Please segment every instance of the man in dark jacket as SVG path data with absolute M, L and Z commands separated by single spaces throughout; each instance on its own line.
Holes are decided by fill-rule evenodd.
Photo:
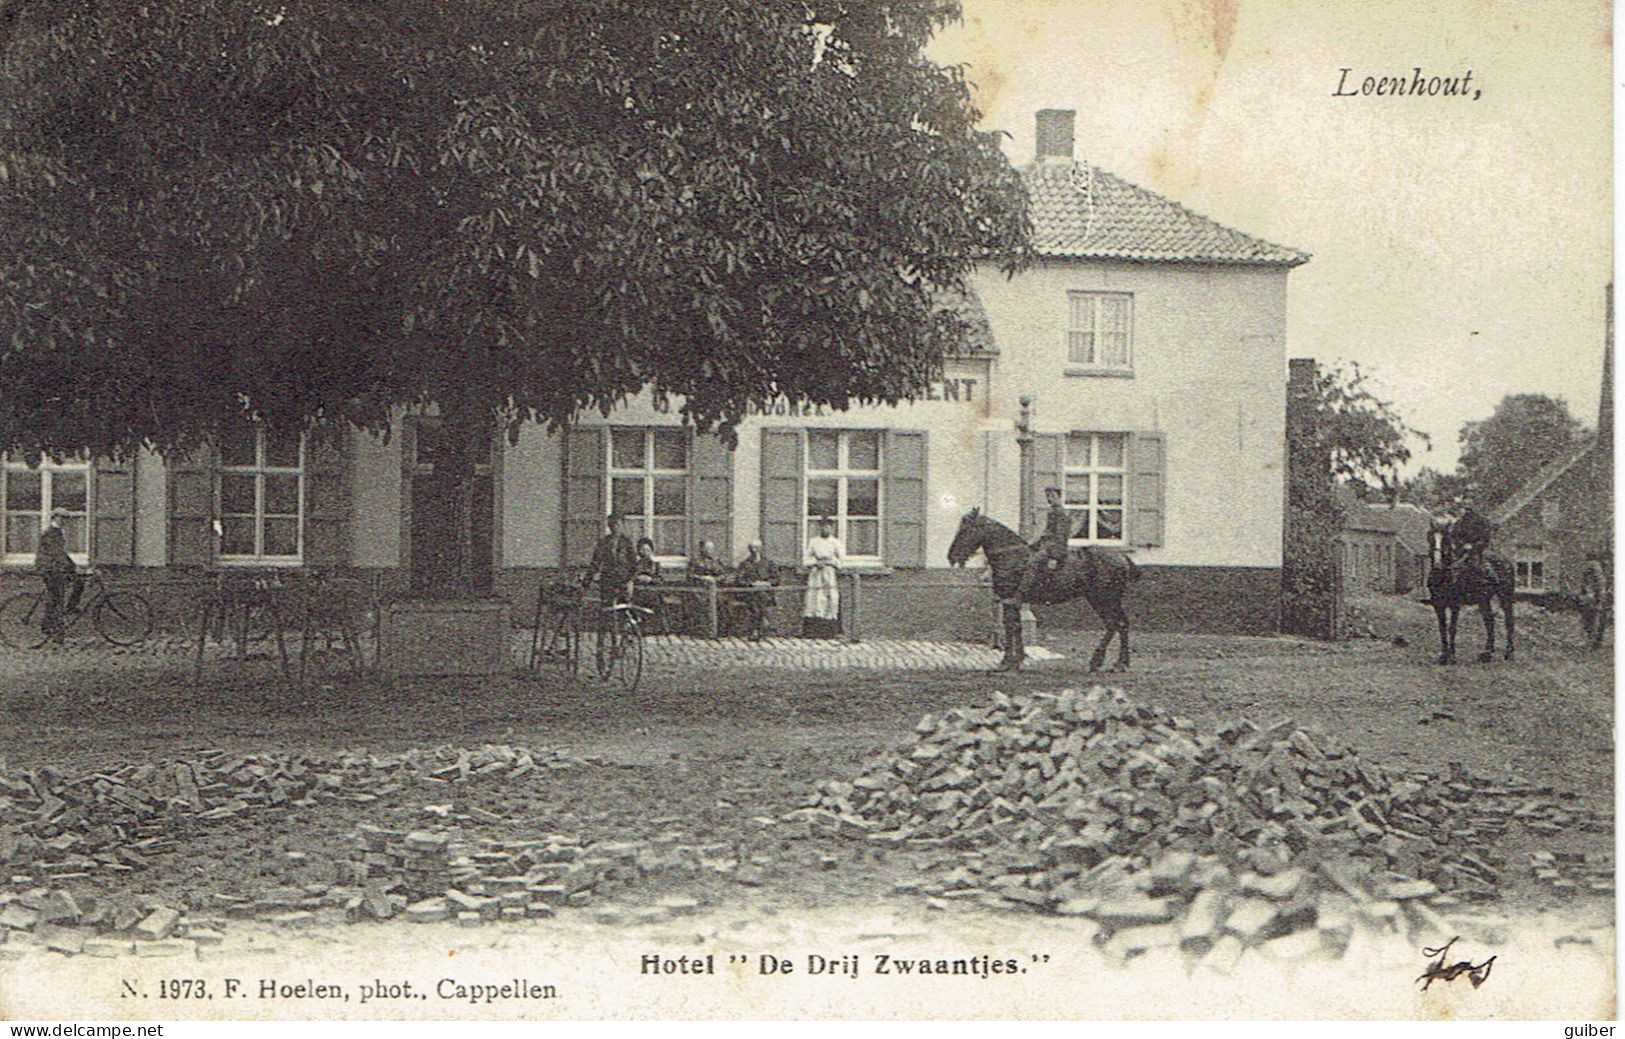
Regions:
M 1493 527 L 1485 517 L 1469 506 L 1451 528 L 1457 558 L 1477 567 L 1483 566 L 1483 557 L 1493 534 Z
M 41 532 L 37 547 L 34 569 L 43 579 L 46 591 L 45 613 L 42 622 L 42 629 L 48 638 L 59 643 L 64 640 L 64 597 L 68 594 L 70 585 L 75 584 L 76 566 L 67 550 L 65 532 L 62 526 L 62 512 L 53 511 L 49 525 Z M 68 608 L 75 608 L 79 597 L 75 586 L 73 599 Z
M 595 547 L 585 584 L 597 577 L 600 601 L 606 606 L 629 602 L 629 588 L 638 565 L 637 555 L 633 542 L 621 531 L 622 521 L 618 514 L 611 513 L 606 520 L 607 531 Z
M 1072 523 L 1070 514 L 1064 507 L 1060 488 L 1052 486 L 1045 490 L 1048 507 L 1045 530 L 1033 544 L 1034 552 L 1023 575 L 1018 594 L 1019 599 L 1025 600 L 1033 585 L 1052 560 L 1063 566 L 1066 562 Z

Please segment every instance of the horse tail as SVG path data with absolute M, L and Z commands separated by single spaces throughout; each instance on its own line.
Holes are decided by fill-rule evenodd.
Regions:
M 1127 566 L 1126 582 L 1130 584 L 1139 581 L 1142 575 L 1140 566 L 1131 555 L 1126 554 L 1124 556 Z

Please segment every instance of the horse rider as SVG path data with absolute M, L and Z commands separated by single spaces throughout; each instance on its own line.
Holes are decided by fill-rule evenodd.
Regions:
M 1051 561 L 1064 566 L 1068 557 L 1068 549 L 1072 526 L 1071 516 L 1062 503 L 1062 492 L 1059 487 L 1051 486 L 1045 490 L 1048 507 L 1044 532 L 1031 544 L 1034 552 L 1023 574 L 1017 596 L 1019 600 L 1025 600 L 1034 583 Z
M 1481 569 L 1484 563 L 1484 555 L 1493 534 L 1493 528 L 1488 520 L 1470 506 L 1450 527 L 1456 556 L 1452 563 L 1464 562 L 1473 567 Z

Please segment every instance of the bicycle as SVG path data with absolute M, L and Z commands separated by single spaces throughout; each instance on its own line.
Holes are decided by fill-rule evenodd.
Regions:
M 73 611 L 63 607 L 61 618 L 61 630 L 57 635 L 59 642 L 87 614 L 91 616 L 97 633 L 110 644 L 123 647 L 141 642 L 150 635 L 153 626 L 151 606 L 140 594 L 127 591 L 109 591 L 98 570 L 90 569 L 75 575 L 89 587 L 81 588 L 80 603 Z M 52 635 L 45 630 L 46 592 L 42 590 L 18 593 L 0 603 L 0 641 L 15 649 L 35 649 L 44 645 Z
M 560 664 L 568 676 L 575 676 L 579 669 L 581 634 L 580 621 L 583 589 L 578 585 L 565 584 L 540 587 L 538 593 L 530 656 L 530 669 L 534 672 L 542 661 Z
M 641 677 L 643 662 L 643 619 L 653 615 L 653 611 L 627 602 L 600 607 L 599 622 L 596 632 L 595 664 L 599 679 L 607 681 L 614 677 L 630 692 L 634 692 Z

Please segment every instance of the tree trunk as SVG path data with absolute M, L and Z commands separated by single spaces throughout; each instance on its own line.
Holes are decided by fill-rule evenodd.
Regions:
M 434 569 L 428 592 L 429 598 L 442 599 L 472 598 L 483 583 L 473 571 L 473 504 L 475 469 L 490 449 L 490 431 L 483 409 L 459 402 L 442 404 L 434 472 L 433 492 L 442 502 L 451 504 L 453 543 L 443 547 L 456 565 Z

